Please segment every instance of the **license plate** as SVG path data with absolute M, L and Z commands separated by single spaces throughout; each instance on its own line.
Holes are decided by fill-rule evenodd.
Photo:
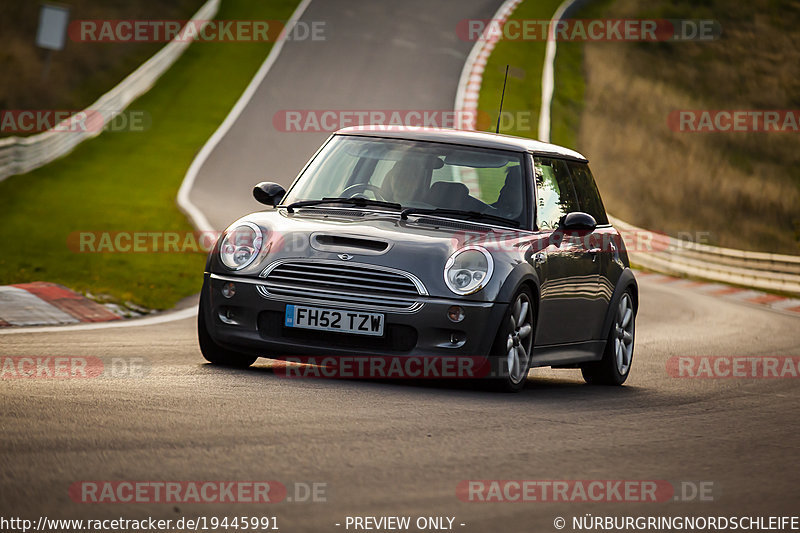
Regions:
M 285 327 L 291 327 L 365 335 L 382 336 L 384 331 L 384 314 L 301 306 L 295 305 L 287 305 L 285 315 Z

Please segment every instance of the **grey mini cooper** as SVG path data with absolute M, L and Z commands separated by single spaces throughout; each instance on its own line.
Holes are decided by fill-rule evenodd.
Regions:
M 628 378 L 632 362 L 638 291 L 621 236 L 610 224 L 585 157 L 571 150 L 529 139 L 466 131 L 369 126 L 343 129 L 330 136 L 287 190 L 275 183 L 260 182 L 252 192 L 258 201 L 272 207 L 246 216 L 233 223 L 218 240 L 206 263 L 198 320 L 199 345 L 206 360 L 220 365 L 249 366 L 260 356 L 283 360 L 295 356 L 423 358 L 484 358 L 490 370 L 483 381 L 506 391 L 522 390 L 530 367 L 579 368 L 588 383 L 620 385 Z

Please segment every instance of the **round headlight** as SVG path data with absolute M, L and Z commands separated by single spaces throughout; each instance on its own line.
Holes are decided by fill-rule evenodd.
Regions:
M 225 235 L 221 244 L 219 251 L 220 258 L 223 264 L 230 269 L 237 270 L 244 268 L 253 262 L 260 252 L 263 242 L 263 238 L 260 228 L 254 224 L 247 222 L 242 222 L 226 231 Z
M 455 252 L 448 260 L 445 266 L 444 273 L 445 282 L 450 290 L 459 295 L 466 295 L 474 293 L 485 287 L 491 277 L 493 270 L 493 260 L 491 254 L 484 248 L 477 246 L 468 246 Z

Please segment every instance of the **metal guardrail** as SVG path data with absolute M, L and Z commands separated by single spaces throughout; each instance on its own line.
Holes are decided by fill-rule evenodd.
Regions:
M 123 111 L 137 98 L 148 91 L 182 54 L 192 41 L 187 39 L 180 39 L 180 35 L 165 46 L 112 89 L 103 95 L 85 110 L 94 119 L 102 117 L 102 125 L 96 124 L 89 128 L 79 127 L 80 118 L 75 115 L 63 121 L 52 129 L 26 137 L 11 137 L 0 139 L 0 181 L 12 175 L 23 173 L 36 169 L 68 153 L 83 141 L 98 135 L 103 131 L 102 127 Z M 203 22 L 214 18 L 219 8 L 220 0 L 209 0 L 193 15 L 192 20 L 204 26 Z
M 609 216 L 613 225 L 624 235 L 631 262 L 641 267 L 672 275 L 695 277 L 720 282 L 768 290 L 800 295 L 800 257 L 796 256 L 757 252 L 718 247 L 678 239 L 637 227 Z
M 630 259 L 636 265 L 671 275 L 696 277 L 708 280 L 800 295 L 800 256 L 783 255 L 723 248 L 678 239 L 637 227 L 610 216 L 611 223 L 625 236 Z M 477 40 L 469 55 L 462 71 L 455 103 L 455 111 L 477 111 L 477 103 L 484 70 L 499 36 L 495 32 L 487 38 Z M 557 47 L 556 39 L 548 39 L 542 74 L 542 95 L 538 135 L 540 140 L 549 142 L 550 132 L 551 102 L 554 90 L 554 64 Z M 589 0 L 564 0 L 559 6 L 551 20 L 551 25 L 573 13 Z M 506 0 L 494 15 L 493 20 L 503 21 L 508 18 L 522 0 Z

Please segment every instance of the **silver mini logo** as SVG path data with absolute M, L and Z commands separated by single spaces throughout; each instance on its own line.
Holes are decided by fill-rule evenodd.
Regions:
M 355 256 L 345 253 L 341 253 L 343 254 L 338 254 L 338 256 L 341 260 L 346 261 L 352 260 L 351 259 Z

